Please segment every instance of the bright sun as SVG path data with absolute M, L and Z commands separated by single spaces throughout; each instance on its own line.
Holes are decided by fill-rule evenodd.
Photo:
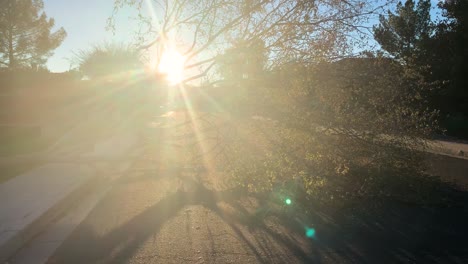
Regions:
M 183 74 L 185 61 L 185 57 L 178 52 L 173 48 L 169 48 L 163 52 L 157 69 L 160 72 L 167 75 L 167 79 L 171 85 L 177 84 L 183 81 Z

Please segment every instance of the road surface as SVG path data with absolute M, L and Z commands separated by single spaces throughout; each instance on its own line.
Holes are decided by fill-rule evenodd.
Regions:
M 185 150 L 179 145 L 190 144 L 190 139 L 171 139 L 190 134 L 198 130 L 189 126 L 188 131 L 183 132 L 172 130 L 167 133 L 161 131 L 162 126 L 178 127 L 190 118 L 186 113 L 170 113 L 164 117 L 169 122 L 154 122 L 153 127 L 152 143 L 140 160 L 136 160 L 131 170 L 115 182 L 108 194 L 97 204 L 87 217 L 49 259 L 48 263 L 273 263 L 300 262 L 310 260 L 311 240 L 300 232 L 289 232 L 287 228 L 276 223 L 274 219 L 259 221 L 248 212 L 254 209 L 253 205 L 259 201 L 252 197 L 241 197 L 238 193 L 224 189 L 218 184 L 220 176 L 209 172 L 206 168 L 202 169 L 179 167 L 174 160 L 181 160 Z M 166 157 L 162 163 L 158 155 Z
M 339 210 L 310 204 L 304 209 L 292 201 L 291 205 L 279 205 L 271 198 L 247 196 L 241 192 L 227 188 L 222 184 L 221 175 L 206 165 L 200 170 L 186 166 L 178 167 L 174 160 L 183 160 L 184 154 L 181 144 L 191 144 L 189 139 L 180 139 L 179 134 L 173 130 L 162 132 L 156 128 L 169 124 L 164 122 L 155 122 L 153 132 L 148 132 L 154 140 L 141 159 L 136 160 L 131 169 L 114 183 L 111 189 L 67 239 L 48 260 L 49 264 L 56 263 L 399 263 L 463 263 L 468 261 L 468 243 L 465 238 L 468 233 L 468 211 L 466 207 L 430 209 L 404 204 L 386 205 L 384 210 L 367 207 L 345 208 Z M 175 123 L 184 123 L 190 116 L 174 113 L 165 116 Z M 201 127 L 191 126 L 183 135 L 204 131 Z M 201 136 L 210 139 L 210 134 Z M 170 145 L 171 139 L 178 138 Z
M 468 248 L 467 233 L 468 211 L 466 207 L 431 209 L 405 204 L 387 204 L 384 209 L 364 206 L 337 209 L 310 204 L 305 209 L 292 201 L 291 205 L 278 205 L 274 197 L 254 197 L 223 185 L 223 176 L 210 166 L 210 158 L 201 160 L 202 166 L 189 166 L 184 162 L 188 154 L 184 146 L 191 145 L 193 139 L 210 139 L 214 136 L 200 125 L 203 121 L 187 122 L 192 117 L 185 113 L 170 113 L 150 124 L 144 136 L 147 140 L 142 142 L 144 154 L 135 159 L 130 169 L 111 185 L 109 189 L 84 219 L 48 259 L 48 263 L 304 263 L 466 263 L 468 259 Z M 205 149 L 211 149 L 213 143 L 206 140 Z

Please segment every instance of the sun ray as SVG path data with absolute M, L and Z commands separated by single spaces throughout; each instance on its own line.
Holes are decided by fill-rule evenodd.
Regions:
M 207 170 L 208 172 L 212 172 L 214 169 L 207 156 L 209 155 L 207 146 L 205 144 L 206 142 L 203 134 L 201 131 L 199 122 L 197 120 L 196 115 L 189 97 L 188 96 L 184 86 L 181 85 L 180 88 L 182 96 L 186 109 L 186 113 L 190 119 L 192 127 L 193 130 L 199 147 L 200 147 L 203 165 Z

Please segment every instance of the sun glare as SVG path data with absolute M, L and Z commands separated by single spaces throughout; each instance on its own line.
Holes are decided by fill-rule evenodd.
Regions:
M 173 48 L 165 50 L 162 54 L 157 70 L 162 73 L 167 75 L 167 79 L 169 83 L 173 85 L 182 82 L 183 78 L 183 74 L 185 61 L 185 57 L 178 52 Z

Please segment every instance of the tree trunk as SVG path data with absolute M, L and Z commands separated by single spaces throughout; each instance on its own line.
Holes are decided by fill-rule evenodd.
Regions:
M 8 36 L 8 56 L 9 58 L 8 67 L 11 69 L 15 67 L 14 47 L 13 44 L 13 26 L 11 20 L 12 22 L 12 12 L 11 8 L 12 8 L 10 5 L 9 14 L 8 12 L 9 20 L 9 25 L 7 30 Z
M 10 30 L 9 34 L 9 38 L 8 41 L 9 41 L 8 45 L 9 45 L 8 49 L 9 61 L 9 66 L 7 66 L 11 69 L 14 68 L 15 64 L 15 61 L 13 47 L 13 40 L 12 33 Z

